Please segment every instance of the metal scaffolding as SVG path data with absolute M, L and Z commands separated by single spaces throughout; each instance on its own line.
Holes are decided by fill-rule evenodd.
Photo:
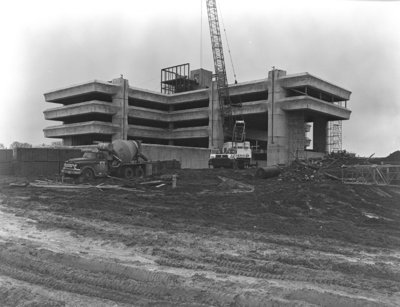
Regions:
M 330 121 L 328 125 L 328 141 L 327 143 L 328 147 L 328 151 L 329 153 L 334 152 L 338 152 L 342 151 L 342 121 Z
M 161 92 L 165 94 L 170 94 L 184 92 L 196 89 L 196 87 L 198 84 L 196 80 L 190 79 L 190 63 L 174 66 L 161 69 Z
M 342 182 L 346 183 L 363 184 L 386 185 L 400 185 L 400 165 L 391 165 L 387 164 L 385 165 L 358 165 L 348 166 L 342 167 Z

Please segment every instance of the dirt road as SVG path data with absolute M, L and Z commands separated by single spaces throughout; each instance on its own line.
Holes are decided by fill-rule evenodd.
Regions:
M 137 192 L 92 189 L 82 190 L 63 190 L 28 187 L 12 188 L 4 178 L 0 193 L 0 306 L 336 306 L 399 306 L 400 300 L 400 188 L 345 185 L 332 181 L 313 181 L 307 182 L 278 178 L 262 180 L 253 177 L 254 170 L 237 171 L 227 170 L 179 170 L 178 189 L 172 190 L 169 185 L 160 187 L 137 185 L 143 191 Z

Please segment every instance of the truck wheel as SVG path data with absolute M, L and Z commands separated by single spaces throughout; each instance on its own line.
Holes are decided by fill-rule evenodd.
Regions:
M 123 177 L 127 179 L 131 179 L 134 178 L 135 174 L 132 168 L 130 167 L 125 167 L 123 171 Z
M 144 171 L 142 167 L 137 167 L 135 171 L 135 176 L 138 177 L 143 177 L 144 175 Z
M 90 181 L 94 179 L 94 173 L 92 169 L 88 168 L 87 168 L 82 171 L 81 178 L 85 181 Z

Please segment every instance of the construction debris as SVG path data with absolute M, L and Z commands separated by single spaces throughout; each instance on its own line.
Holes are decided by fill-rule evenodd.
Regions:
M 25 187 L 29 185 L 29 183 L 27 182 L 17 182 L 13 183 L 10 183 L 9 186 L 12 187 Z
M 152 181 L 142 182 L 139 184 L 143 185 L 150 185 L 159 184 L 163 182 L 162 180 L 154 180 L 156 181 Z
M 308 163 L 300 161 L 294 161 L 289 167 L 283 168 L 281 174 L 279 174 L 278 180 L 283 181 L 296 181 L 300 182 L 315 181 L 320 181 L 323 179 L 323 175 L 319 172 L 320 166 L 313 161 L 308 161 Z
M 90 189 L 95 188 L 101 190 L 112 189 L 117 190 L 121 190 L 133 192 L 144 192 L 144 190 L 134 189 L 136 188 L 130 188 L 119 185 L 108 185 L 101 183 L 97 185 L 83 184 L 67 184 L 52 182 L 35 181 L 28 184 L 30 185 L 28 186 L 40 188 L 62 189 Z
M 313 181 L 320 182 L 326 180 L 334 180 L 341 181 L 345 183 L 370 184 L 383 185 L 400 185 L 400 165 L 385 164 L 378 158 L 372 159 L 373 154 L 366 158 L 359 157 L 355 157 L 355 155 L 343 152 L 329 154 L 324 159 L 311 159 L 303 161 L 297 160 L 293 161 L 291 165 L 282 169 L 282 173 L 279 176 L 278 180 L 283 181 L 297 181 L 302 182 Z M 256 176 L 261 178 L 262 172 L 258 168 Z M 397 154 L 393 153 L 389 157 L 393 160 Z M 377 165 L 378 160 L 381 164 Z
M 142 193 L 149 189 L 160 188 L 166 186 L 169 181 L 176 187 L 176 181 L 177 175 L 168 175 L 170 176 L 165 176 L 161 179 L 139 182 L 143 179 L 138 178 L 135 181 L 116 177 L 108 176 L 108 179 L 101 179 L 87 183 L 69 183 L 63 180 L 62 181 L 46 179 L 38 179 L 31 182 L 17 182 L 9 183 L 9 187 L 25 187 L 46 188 L 51 189 L 72 190 L 93 189 L 97 189 L 101 191 L 106 190 L 121 190 L 125 191 Z M 116 180 L 118 183 L 114 184 Z

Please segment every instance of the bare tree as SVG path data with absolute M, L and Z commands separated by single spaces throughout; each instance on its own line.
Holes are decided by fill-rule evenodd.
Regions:
M 4 145 L 5 144 L 0 143 L 0 149 L 6 149 Z
M 52 143 L 51 141 L 51 146 L 55 147 L 59 147 L 63 146 L 63 142 L 61 141 L 53 141 Z
M 15 141 L 10 145 L 11 150 L 12 149 L 17 148 L 32 148 L 32 144 L 26 143 L 22 143 Z

